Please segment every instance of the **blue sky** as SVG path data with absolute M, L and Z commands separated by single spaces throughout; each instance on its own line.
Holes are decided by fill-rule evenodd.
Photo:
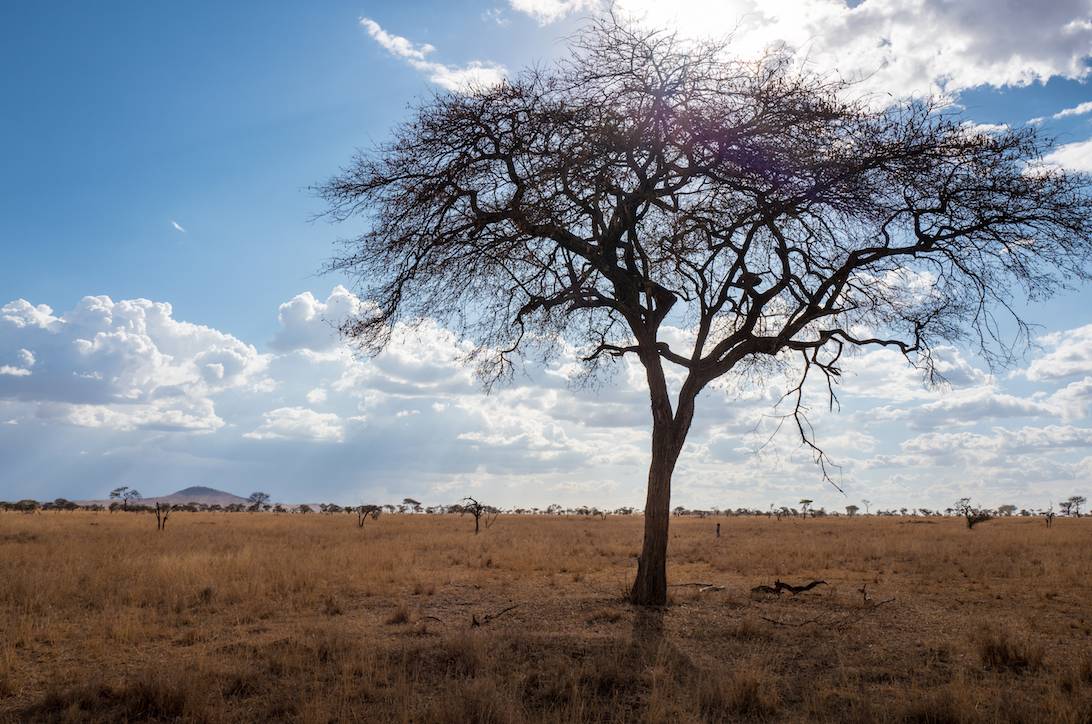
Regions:
M 596 408 L 582 414 L 575 404 L 589 395 L 566 386 L 564 365 L 536 371 L 488 399 L 444 353 L 442 329 L 372 363 L 350 357 L 328 334 L 327 319 L 359 302 L 332 277 L 316 275 L 337 238 L 353 231 L 312 219 L 323 208 L 308 190 L 347 162 L 355 148 L 382 140 L 415 98 L 457 86 L 466 73 L 500 75 L 557 56 L 581 17 L 597 10 L 594 0 L 500 0 L 480 3 L 42 3 L 7 5 L 0 11 L 0 132 L 7 141 L 0 153 L 0 372 L 0 498 L 96 497 L 124 482 L 151 494 L 205 483 L 240 493 L 266 488 L 281 500 L 450 500 L 475 491 L 504 503 L 641 504 L 646 403 L 625 370 L 596 393 Z M 963 388 L 925 393 L 891 364 L 890 379 L 855 400 L 848 384 L 843 413 L 820 423 L 847 462 L 850 498 L 833 493 L 787 437 L 775 459 L 754 456 L 747 440 L 769 409 L 772 391 L 748 391 L 744 400 L 705 399 L 675 498 L 683 505 L 764 505 L 813 497 L 833 508 L 866 498 L 893 505 L 938 507 L 963 489 L 986 502 L 1044 506 L 1067 491 L 1092 493 L 1087 387 L 1092 385 L 1092 291 L 1085 287 L 1027 309 L 1030 320 L 1043 323 L 1041 347 L 1016 368 L 992 377 L 964 350 L 949 353 Z M 817 68 L 864 78 L 880 92 L 944 92 L 974 123 L 1019 125 L 1033 120 L 1062 144 L 1056 162 L 1078 170 L 1092 171 L 1092 95 L 1086 79 L 1092 50 L 1092 5 L 1060 1 L 1039 9 L 967 3 L 811 0 L 801 3 L 695 2 L 668 4 L 629 0 L 621 7 L 686 33 L 738 31 L 740 53 L 780 40 L 800 48 Z M 871 358 L 860 362 L 865 377 L 881 367 Z M 958 414 L 936 403 L 967 401 Z

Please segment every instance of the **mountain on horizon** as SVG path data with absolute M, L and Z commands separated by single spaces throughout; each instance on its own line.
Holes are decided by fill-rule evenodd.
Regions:
M 139 504 L 152 505 L 159 503 L 174 505 L 183 505 L 189 503 L 196 503 L 206 505 L 218 505 L 225 506 L 237 504 L 248 504 L 247 499 L 224 491 L 205 486 L 191 486 L 164 496 L 146 497 L 134 502 Z M 96 501 L 82 501 L 88 503 L 98 503 L 106 505 L 114 501 L 106 500 L 98 500 Z
M 165 496 L 145 499 L 145 502 L 172 504 L 199 503 L 206 505 L 218 504 L 223 506 L 235 504 L 246 504 L 248 499 L 224 491 L 204 486 L 191 486 Z

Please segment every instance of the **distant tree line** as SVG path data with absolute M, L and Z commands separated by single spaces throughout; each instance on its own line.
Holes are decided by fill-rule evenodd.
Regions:
M 256 492 L 247 497 L 247 503 L 209 504 L 194 501 L 169 506 L 171 511 L 198 512 L 299 514 L 356 515 L 360 521 L 363 517 L 378 518 L 380 514 L 464 515 L 473 514 L 477 505 L 479 515 L 530 515 L 598 518 L 641 515 L 643 511 L 630 505 L 611 509 L 592 506 L 567 507 L 554 503 L 545 507 L 516 507 L 502 508 L 483 504 L 471 498 L 450 504 L 426 505 L 408 497 L 398 504 L 341 505 L 336 503 L 299 504 L 272 503 L 268 493 Z M 944 509 L 898 507 L 861 513 L 861 507 L 852 504 L 845 506 L 844 512 L 814 506 L 811 499 L 802 499 L 796 507 L 772 504 L 766 509 L 742 507 L 730 508 L 691 508 L 676 506 L 671 513 L 676 517 L 735 517 L 806 518 L 871 516 L 962 517 L 979 515 L 987 518 L 1049 516 L 1055 515 L 1053 504 L 1047 508 L 1022 508 L 1010 503 L 990 508 L 973 505 L 970 498 L 962 498 Z M 64 511 L 155 512 L 155 503 L 147 504 L 136 490 L 123 487 L 111 491 L 111 504 L 92 503 L 82 504 L 63 498 L 46 501 L 27 499 L 16 501 L 0 501 L 0 511 L 28 512 L 43 511 Z M 1086 496 L 1074 495 L 1058 503 L 1059 515 L 1080 518 L 1087 502 Z

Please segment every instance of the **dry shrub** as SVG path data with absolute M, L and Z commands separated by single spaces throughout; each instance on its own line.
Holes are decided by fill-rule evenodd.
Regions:
M 152 677 L 117 686 L 101 683 L 77 685 L 66 689 L 49 689 L 40 701 L 20 712 L 20 720 L 29 722 L 125 721 L 168 721 L 181 719 L 191 707 L 189 688 L 161 677 Z
M 948 685 L 928 690 L 912 689 L 907 692 L 908 696 L 893 712 L 892 720 L 908 724 L 976 724 L 983 721 L 982 713 L 973 696 L 972 685 L 960 677 Z M 882 705 L 875 710 L 877 714 L 885 713 Z
M 13 685 L 7 672 L 0 671 L 0 699 L 8 698 L 16 693 Z
M 623 619 L 625 615 L 620 611 L 607 608 L 601 608 L 591 613 L 586 619 L 586 623 L 592 625 L 600 623 L 615 623 Z
M 725 627 L 723 634 L 729 638 L 742 640 L 761 641 L 769 640 L 773 638 L 773 634 L 770 629 L 770 626 L 764 624 L 753 618 L 742 618 Z
M 465 724 L 472 722 L 479 724 L 514 724 L 525 720 L 525 716 L 519 704 L 500 690 L 493 680 L 477 679 L 464 684 L 450 685 L 429 700 L 423 712 L 413 720 L 438 724 Z
M 410 623 L 412 619 L 408 608 L 403 602 L 392 612 L 385 621 L 387 625 L 398 625 Z
M 485 671 L 487 662 L 487 654 L 479 637 L 466 633 L 462 633 L 428 644 L 405 649 L 392 655 L 397 663 L 393 664 L 409 679 L 431 685 L 446 679 L 461 679 L 474 678 Z
M 1092 650 L 1085 650 L 1067 667 L 1063 671 L 1059 678 L 1059 686 L 1065 694 L 1075 694 L 1083 692 L 1092 692 Z
M 1027 634 L 1017 632 L 1009 628 L 996 627 L 984 629 L 979 633 L 977 642 L 979 654 L 984 667 L 996 671 L 1008 671 L 1020 673 L 1028 671 L 1036 671 L 1043 666 L 1044 652 L 1042 645 L 1032 640 Z
M 707 672 L 698 678 L 696 690 L 698 704 L 702 718 L 707 721 L 728 721 L 742 719 L 766 719 L 774 716 L 780 709 L 780 698 L 777 681 L 765 670 L 751 666 L 742 666 L 726 677 L 719 677 Z
M 196 595 L 196 606 L 207 606 L 211 604 L 215 597 L 215 588 L 211 586 L 206 586 L 201 588 Z
M 337 616 L 342 615 L 343 611 L 335 597 L 329 594 L 324 600 L 322 609 L 324 614 L 328 616 Z

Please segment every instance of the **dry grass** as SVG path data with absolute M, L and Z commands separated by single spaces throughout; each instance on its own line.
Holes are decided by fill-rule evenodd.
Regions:
M 0 719 L 14 721 L 196 721 L 665 722 L 794 720 L 880 722 L 1091 721 L 1092 712 L 1092 583 L 1092 521 L 1065 519 L 1049 530 L 1038 520 L 1002 519 L 968 530 L 960 518 L 925 526 L 874 518 L 812 520 L 722 519 L 722 538 L 713 538 L 714 520 L 673 520 L 670 557 L 672 582 L 715 581 L 724 591 L 674 587 L 670 609 L 641 612 L 622 602 L 640 542 L 641 519 L 504 518 L 476 537 L 469 519 L 389 515 L 360 530 L 351 516 L 177 513 L 163 534 L 141 513 L 0 513 Z M 795 582 L 821 577 L 831 584 L 799 596 L 751 597 L 749 588 L 778 578 Z

